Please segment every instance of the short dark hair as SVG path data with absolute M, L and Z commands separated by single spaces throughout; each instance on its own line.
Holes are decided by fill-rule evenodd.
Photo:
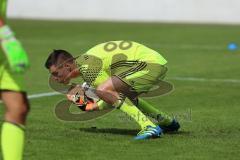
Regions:
M 70 61 L 69 62 L 73 61 L 73 56 L 68 52 L 64 50 L 58 49 L 60 50 L 56 50 L 54 49 L 52 53 L 51 52 L 47 59 L 45 63 L 45 67 L 48 69 L 53 65 L 60 65 L 58 64 L 62 63 L 66 61 Z

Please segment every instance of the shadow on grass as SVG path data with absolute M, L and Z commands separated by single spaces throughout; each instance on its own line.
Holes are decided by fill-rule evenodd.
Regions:
M 134 136 L 141 130 L 133 129 L 128 129 L 112 128 L 102 128 L 93 127 L 89 128 L 79 128 L 79 130 L 83 132 L 96 133 L 96 134 L 99 133 L 111 134 L 122 135 L 129 135 Z M 176 132 L 166 132 L 163 134 L 176 135 L 188 135 L 192 134 L 188 131 L 178 131 Z
M 189 135 L 192 133 L 189 131 L 175 131 L 173 132 L 164 132 L 164 134 L 175 135 Z
M 136 135 L 139 131 L 140 130 L 132 129 L 128 129 L 112 128 L 100 128 L 93 127 L 89 128 L 79 128 L 80 131 L 92 133 L 97 133 L 95 134 L 102 133 L 109 134 L 124 135 Z

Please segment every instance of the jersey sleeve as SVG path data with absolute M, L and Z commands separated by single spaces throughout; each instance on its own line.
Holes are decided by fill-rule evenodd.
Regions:
M 77 58 L 77 64 L 81 75 L 84 81 L 93 86 L 97 86 L 106 80 L 109 76 L 105 70 L 102 59 L 93 55 L 85 54 L 84 54 Z

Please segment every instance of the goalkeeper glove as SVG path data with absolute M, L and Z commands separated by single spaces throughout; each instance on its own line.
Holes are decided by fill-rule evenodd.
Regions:
M 5 25 L 5 26 L 0 27 L 0 36 L 1 46 L 7 58 L 9 64 L 12 71 L 17 72 L 22 72 L 26 70 L 29 66 L 29 62 L 28 57 L 20 42 L 14 37 L 14 33 L 12 31 L 9 26 Z
M 94 101 L 92 98 L 86 96 L 83 89 L 78 85 L 77 86 L 71 89 L 70 90 L 67 95 L 67 99 L 72 102 L 79 108 L 84 111 L 90 111 L 95 109 L 93 107 Z

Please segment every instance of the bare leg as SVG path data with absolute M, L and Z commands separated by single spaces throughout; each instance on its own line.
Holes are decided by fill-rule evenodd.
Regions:
M 130 88 L 132 87 L 129 86 L 117 77 L 115 76 L 110 77 L 107 81 L 102 84 L 98 86 L 97 91 L 98 96 L 103 100 L 109 104 L 113 104 L 117 101 L 119 97 L 119 93 L 121 93 L 125 96 L 132 100 L 133 98 L 134 100 L 137 96 L 137 93 Z
M 5 121 L 2 126 L 1 140 L 2 148 L 2 152 L 4 160 L 11 160 L 13 159 L 20 160 L 22 159 L 24 144 L 25 135 L 24 132 L 24 126 L 26 122 L 26 117 L 29 110 L 29 106 L 26 95 L 25 93 L 10 91 L 1 91 L 1 97 L 5 105 L 6 109 L 5 117 Z
M 147 117 L 131 102 L 130 97 L 136 97 L 136 93 L 135 93 L 122 81 L 119 78 L 115 77 L 111 77 L 105 82 L 97 88 L 97 93 L 100 99 L 101 99 L 107 103 L 113 105 L 114 107 L 118 107 L 121 111 L 125 113 L 132 118 L 140 125 L 141 129 L 145 129 L 149 126 L 156 127 L 156 125 Z M 121 93 L 125 95 L 126 99 L 118 100 L 120 98 L 119 94 Z
M 26 93 L 17 92 L 11 91 L 1 91 L 1 98 L 3 101 L 6 107 L 5 117 L 5 121 L 10 122 L 16 124 L 20 124 L 25 125 L 26 121 L 26 118 L 29 111 L 29 104 L 26 95 Z

